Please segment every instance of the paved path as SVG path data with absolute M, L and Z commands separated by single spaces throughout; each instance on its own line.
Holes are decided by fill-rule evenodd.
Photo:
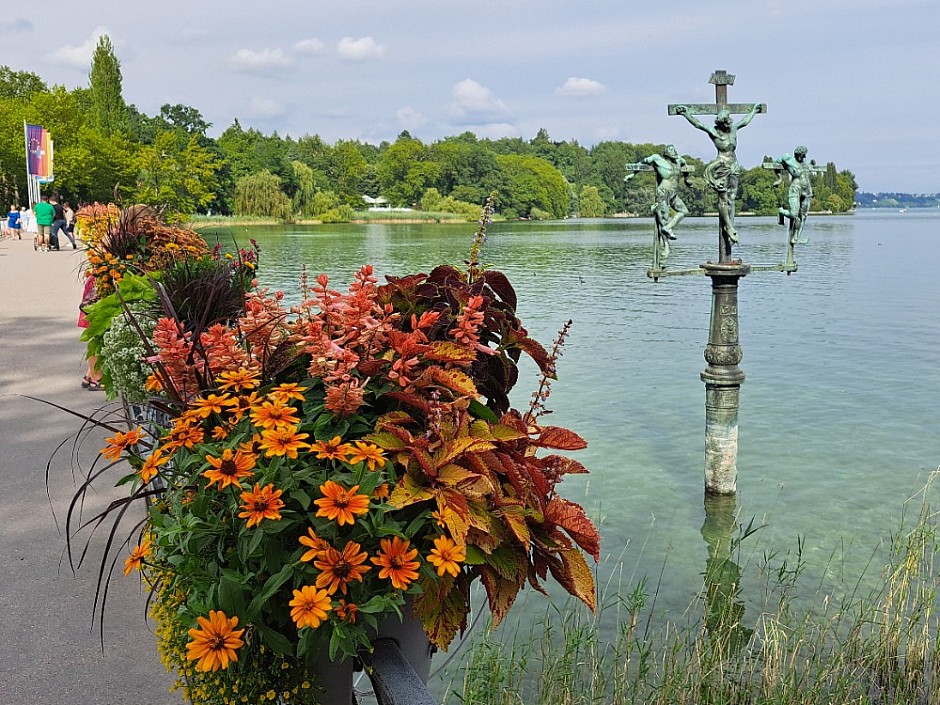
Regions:
M 12 705 L 158 705 L 183 702 L 179 693 L 168 693 L 173 679 L 159 662 L 151 629 L 144 617 L 146 596 L 135 576 L 123 578 L 121 556 L 106 608 L 103 652 L 92 613 L 101 541 L 94 542 L 89 563 L 73 574 L 65 555 L 64 516 L 74 488 L 69 445 L 51 461 L 47 495 L 46 466 L 56 447 L 80 427 L 81 421 L 51 407 L 21 397 L 28 394 L 86 413 L 106 403 L 103 392 L 88 392 L 79 386 L 84 371 L 83 348 L 76 325 L 82 286 L 79 271 L 83 256 L 72 250 L 39 254 L 26 239 L 0 241 L 0 703 Z M 86 441 L 80 458 L 87 466 L 106 434 L 96 432 Z M 93 503 L 100 508 L 120 492 L 103 486 Z

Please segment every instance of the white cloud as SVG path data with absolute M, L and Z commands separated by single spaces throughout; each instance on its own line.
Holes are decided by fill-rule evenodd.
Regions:
M 482 138 L 497 139 L 504 137 L 515 137 L 520 135 L 519 128 L 511 123 L 502 122 L 498 123 L 492 123 L 476 126 L 473 131 L 477 136 Z
M 280 49 L 266 49 L 257 52 L 247 49 L 241 49 L 228 60 L 235 70 L 251 72 L 262 72 L 289 67 L 294 62 Z
M 301 40 L 294 44 L 293 48 L 296 53 L 307 55 L 314 55 L 322 53 L 326 47 L 321 40 L 314 38 Z
M 270 98 L 261 97 L 255 96 L 250 99 L 249 108 L 251 115 L 264 118 L 278 117 L 284 115 L 286 112 L 284 105 Z
M 559 87 L 555 91 L 558 95 L 579 97 L 582 96 L 590 96 L 602 94 L 606 89 L 604 85 L 597 81 L 586 78 L 570 77 Z
M 397 119 L 402 128 L 408 130 L 413 130 L 428 124 L 429 120 L 425 115 L 415 110 L 410 106 L 406 106 L 396 111 Z
M 454 85 L 452 92 L 454 100 L 450 105 L 451 114 L 459 118 L 466 118 L 477 119 L 483 122 L 490 122 L 510 116 L 511 112 L 504 102 L 497 97 L 490 89 L 471 79 L 466 79 Z
M 596 127 L 593 131 L 593 137 L 598 141 L 618 140 L 621 135 L 621 130 L 616 127 Z
M 384 47 L 376 43 L 370 35 L 359 39 L 354 39 L 350 37 L 345 37 L 338 42 L 337 51 L 341 59 L 352 61 L 361 61 L 381 58 L 384 54 Z
M 48 54 L 44 58 L 48 63 L 86 69 L 90 66 L 95 49 L 101 36 L 109 33 L 106 27 L 99 26 L 94 30 L 89 38 L 79 45 L 65 45 Z

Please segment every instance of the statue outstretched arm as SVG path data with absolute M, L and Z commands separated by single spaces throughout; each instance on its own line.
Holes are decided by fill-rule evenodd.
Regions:
M 751 110 L 738 122 L 737 127 L 740 128 L 748 125 L 760 109 L 761 105 L 760 103 L 756 103 L 752 105 Z
M 678 105 L 675 109 L 676 114 L 683 116 L 687 121 L 695 127 L 710 134 L 713 134 L 711 128 L 704 124 L 688 111 L 688 106 L 684 105 Z

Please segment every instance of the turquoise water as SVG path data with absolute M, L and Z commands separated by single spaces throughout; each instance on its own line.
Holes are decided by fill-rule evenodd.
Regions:
M 910 210 L 904 213 L 861 212 L 847 217 L 811 217 L 806 229 L 811 242 L 797 249 L 798 273 L 753 273 L 741 281 L 739 311 L 746 380 L 741 391 L 737 516 L 744 525 L 752 518 L 766 526 L 744 545 L 752 552 L 793 550 L 801 538 L 810 567 L 820 570 L 834 550 L 844 551 L 842 570 L 860 570 L 879 541 L 896 529 L 904 501 L 916 493 L 940 462 L 940 388 L 938 304 L 940 300 L 940 210 Z M 520 315 L 530 332 L 547 345 L 569 317 L 574 323 L 550 401 L 553 423 L 578 430 L 590 444 L 578 457 L 592 472 L 566 481 L 562 492 L 585 505 L 601 526 L 604 555 L 598 583 L 629 585 L 640 576 L 663 577 L 656 609 L 680 614 L 699 591 L 708 551 L 700 533 L 703 522 L 704 387 L 700 379 L 710 306 L 710 280 L 699 276 L 647 280 L 651 232 L 648 219 L 506 224 L 492 225 L 482 260 L 507 273 L 518 290 Z M 361 263 L 374 263 L 378 275 L 427 271 L 441 262 L 460 263 L 466 258 L 474 225 L 363 225 L 237 229 L 212 233 L 225 243 L 255 237 L 261 246 L 261 282 L 296 297 L 297 281 L 304 262 L 313 274 L 324 272 L 342 289 Z M 783 261 L 785 229 L 766 218 L 741 218 L 739 256 L 752 265 Z M 690 268 L 717 255 L 714 219 L 687 219 L 680 227 L 669 264 Z M 524 408 L 536 381 L 535 369 L 525 369 L 513 399 Z M 749 568 L 745 565 L 741 596 L 748 601 Z

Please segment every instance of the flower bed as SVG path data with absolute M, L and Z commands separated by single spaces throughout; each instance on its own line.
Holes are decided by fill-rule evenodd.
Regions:
M 349 660 L 367 652 L 381 622 L 400 618 L 407 601 L 432 644 L 445 650 L 467 626 L 472 582 L 481 580 L 495 624 L 501 621 L 526 583 L 539 591 L 549 575 L 593 610 L 594 580 L 585 553 L 598 560 L 599 535 L 582 508 L 558 495 L 557 484 L 566 474 L 587 472 L 579 462 L 560 453 L 584 448 L 584 440 L 572 431 L 542 423 L 545 401 L 568 326 L 550 351 L 529 336 L 515 313 L 516 295 L 506 276 L 478 265 L 488 214 L 486 210 L 466 270 L 442 264 L 429 273 L 390 278 L 381 287 L 369 266 L 363 266 L 346 292 L 335 291 L 322 274 L 311 287 L 302 281 L 303 301 L 287 308 L 282 293 L 247 287 L 237 311 L 181 317 L 163 277 L 152 282 L 164 309 L 148 342 L 153 402 L 172 416 L 161 438 L 149 440 L 143 427 L 112 434 L 101 454 L 114 463 L 127 459 L 135 471 L 120 481 L 131 488 L 129 500 L 149 499 L 146 519 L 133 536 L 124 573 L 140 570 L 151 587 L 160 648 L 168 665 L 180 674 L 191 702 L 307 701 L 317 691 L 309 666 L 318 659 Z M 525 413 L 511 407 L 509 400 L 521 354 L 531 356 L 543 379 Z M 119 522 L 126 502 L 114 507 Z

